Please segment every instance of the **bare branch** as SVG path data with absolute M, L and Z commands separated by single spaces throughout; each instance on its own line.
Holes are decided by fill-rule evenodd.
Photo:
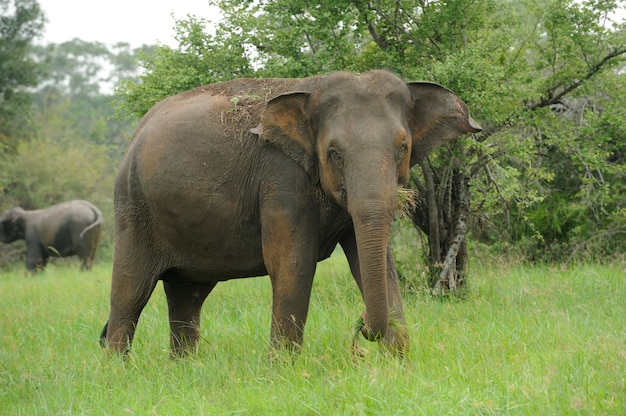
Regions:
M 377 32 L 373 22 L 369 21 L 368 22 L 368 30 L 374 41 L 381 49 L 381 50 L 386 51 L 388 48 L 388 43 L 385 37 L 384 37 Z
M 444 260 L 443 261 L 441 271 L 432 291 L 433 295 L 442 294 L 444 290 L 443 284 L 447 284 L 450 291 L 455 292 L 458 286 L 461 281 L 456 279 L 462 276 L 456 274 L 460 271 L 457 265 L 457 257 L 465 241 L 468 227 L 470 198 L 468 188 L 468 184 L 469 178 L 463 173 L 455 172 L 455 179 L 458 196 L 457 214 L 453 237 L 449 246 Z
M 426 194 L 425 196 L 427 201 L 429 221 L 429 236 L 431 252 L 431 259 L 434 264 L 439 262 L 441 258 L 440 247 L 439 224 L 439 216 L 435 192 L 436 194 L 433 173 L 427 157 L 418 163 L 422 169 L 426 187 Z
M 526 109 L 531 111 L 557 103 L 566 95 L 570 93 L 582 85 L 586 81 L 590 79 L 600 71 L 602 67 L 611 61 L 612 59 L 620 56 L 626 54 L 626 48 L 622 48 L 614 51 L 605 56 L 601 61 L 590 67 L 590 70 L 582 78 L 563 88 L 558 94 L 554 94 L 556 87 L 547 92 L 544 99 L 537 103 L 527 106 Z

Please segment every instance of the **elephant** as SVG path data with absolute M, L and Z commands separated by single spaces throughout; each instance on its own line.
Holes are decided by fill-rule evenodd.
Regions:
M 389 245 L 390 231 L 398 203 L 398 187 L 407 184 L 410 168 L 434 148 L 459 135 L 481 131 L 480 125 L 471 118 L 467 105 L 451 91 L 433 82 L 405 82 L 389 71 L 377 70 L 359 74 L 340 72 L 302 78 L 237 79 L 204 86 L 166 98 L 151 108 L 139 123 L 120 166 L 114 188 L 115 234 L 109 316 L 101 334 L 101 346 L 123 355 L 129 351 L 140 315 L 160 279 L 163 284 L 168 307 L 171 355 L 178 358 L 198 349 L 202 305 L 217 283 L 231 279 L 269 275 L 272 288 L 270 350 L 300 352 L 317 262 L 329 257 L 338 244 L 342 248 L 366 307 L 359 320 L 361 335 L 402 356 L 407 351 L 409 339 L 393 257 Z
M 101 211 L 90 202 L 83 200 L 72 200 L 51 206 L 45 209 L 31 210 L 25 210 L 20 207 L 11 208 L 0 215 L 0 240 L 4 243 L 10 243 L 23 238 L 26 242 L 27 252 L 26 267 L 29 272 L 45 268 L 50 256 L 65 257 L 76 255 L 82 260 L 81 270 L 91 270 L 95 253 L 100 239 L 103 217 Z

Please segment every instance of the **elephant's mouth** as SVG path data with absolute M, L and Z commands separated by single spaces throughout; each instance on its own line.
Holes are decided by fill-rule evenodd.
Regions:
M 347 210 L 348 200 L 348 193 L 345 184 L 346 183 L 342 180 L 336 183 L 333 188 L 327 191 L 327 195 L 331 196 L 335 201 L 338 204 Z
M 347 196 L 348 198 L 347 191 L 345 181 L 345 177 L 341 176 L 338 181 L 337 185 L 339 200 L 338 202 L 342 205 L 347 206 Z

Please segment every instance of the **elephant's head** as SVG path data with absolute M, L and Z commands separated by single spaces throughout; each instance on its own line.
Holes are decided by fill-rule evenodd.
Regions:
M 17 207 L 5 211 L 0 217 L 0 240 L 4 243 L 11 243 L 19 239 L 25 239 L 25 228 L 24 209 Z
M 450 139 L 464 133 L 481 131 L 481 127 L 471 118 L 466 104 L 449 90 L 432 83 L 405 83 L 392 74 L 382 71 L 375 71 L 359 76 L 343 73 L 316 78 L 304 85 L 303 91 L 283 94 L 269 101 L 260 126 L 252 131 L 260 134 L 261 139 L 283 149 L 289 155 L 301 164 L 314 181 L 318 181 L 326 194 L 349 212 L 353 221 L 361 272 L 363 294 L 366 306 L 364 335 L 372 340 L 384 336 L 389 324 L 386 253 L 391 224 L 397 205 L 397 187 L 408 182 L 410 168 L 430 151 Z

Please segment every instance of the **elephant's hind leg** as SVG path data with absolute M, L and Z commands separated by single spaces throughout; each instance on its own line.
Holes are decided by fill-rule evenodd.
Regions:
M 81 270 L 86 271 L 88 271 L 92 269 L 92 259 L 91 259 L 87 257 L 80 257 L 81 261 Z
M 110 315 L 107 326 L 106 343 L 110 350 L 120 353 L 125 353 L 129 350 L 141 312 L 147 303 L 153 291 L 160 276 L 160 272 L 133 272 L 133 270 L 126 270 L 122 267 L 118 266 L 114 259 L 111 293 Z
M 81 261 L 81 270 L 91 270 L 93 265 L 93 261 L 95 254 L 99 241 L 100 236 L 100 232 L 99 228 L 94 230 L 90 230 L 85 234 L 80 242 L 76 243 L 78 248 L 77 253 Z
M 183 356 L 196 349 L 199 341 L 199 336 L 201 309 L 204 301 L 208 295 L 216 285 L 216 282 L 206 283 L 193 283 L 163 280 L 163 284 L 167 299 L 170 327 L 170 339 L 171 353 L 173 357 Z
M 92 270 L 93 263 L 93 259 L 95 254 L 95 248 L 93 248 L 88 253 L 80 255 L 81 261 L 81 270 L 83 270 L 87 271 Z

